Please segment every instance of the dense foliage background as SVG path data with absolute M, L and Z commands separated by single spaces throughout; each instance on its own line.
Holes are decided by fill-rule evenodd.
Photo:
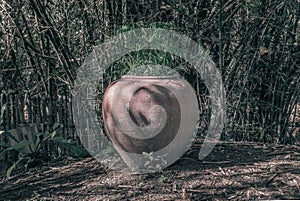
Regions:
M 226 1 L 214 0 L 182 0 L 178 1 L 162 0 L 75 0 L 58 1 L 34 0 L 1 0 L 0 5 L 0 77 L 1 108 L 7 108 L 3 112 L 2 131 L 39 123 L 47 125 L 45 129 L 51 133 L 56 122 L 65 125 L 58 134 L 66 139 L 76 139 L 71 110 L 71 88 L 76 75 L 76 71 L 93 48 L 119 32 L 141 27 L 160 27 L 172 29 L 187 35 L 204 46 L 209 52 L 223 76 L 227 94 L 227 119 L 222 139 L 229 140 L 258 141 L 276 143 L 300 143 L 300 101 L 299 32 L 299 2 L 295 0 L 230 0 Z M 198 136 L 203 136 L 209 122 L 209 95 L 199 76 L 192 70 L 188 68 L 180 72 L 194 87 L 201 97 L 202 121 Z M 107 73 L 106 84 L 128 70 L 122 64 L 113 66 Z M 184 63 L 178 58 L 173 58 L 169 55 L 169 63 Z M 3 142 L 7 140 L 4 136 L 0 136 Z

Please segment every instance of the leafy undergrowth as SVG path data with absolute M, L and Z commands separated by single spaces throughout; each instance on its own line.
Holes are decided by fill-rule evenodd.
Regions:
M 69 158 L 48 164 L 44 164 L 25 172 L 20 172 L 7 179 L 3 178 L 0 184 L 0 200 L 116 200 L 160 200 L 164 201 L 203 200 L 246 200 L 269 199 L 300 199 L 300 147 L 289 145 L 271 145 L 248 143 L 221 143 L 215 147 L 211 154 L 203 161 L 198 161 L 195 156 L 200 147 L 195 144 L 189 152 L 173 165 L 164 170 L 160 173 L 143 175 L 127 175 L 114 171 L 105 169 L 101 164 L 92 158 L 78 159 Z

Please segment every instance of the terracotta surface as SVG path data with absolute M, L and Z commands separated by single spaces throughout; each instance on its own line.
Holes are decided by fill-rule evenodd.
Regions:
M 142 154 L 145 153 L 158 152 L 166 148 L 165 152 L 172 153 L 176 157 L 184 153 L 184 149 L 190 144 L 190 140 L 193 136 L 193 129 L 186 137 L 184 133 L 187 129 L 183 128 L 186 122 L 192 123 L 195 129 L 197 121 L 197 99 L 192 87 L 183 79 L 177 76 L 125 76 L 109 85 L 103 97 L 102 112 L 106 130 L 110 139 L 122 158 L 122 153 Z M 167 161 L 173 161 L 171 153 Z M 174 142 L 180 140 L 172 146 Z M 178 149 L 175 152 L 174 148 Z

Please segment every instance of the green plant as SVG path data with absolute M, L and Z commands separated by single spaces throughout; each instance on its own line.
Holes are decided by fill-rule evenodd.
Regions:
M 145 164 L 144 162 L 144 167 L 147 169 L 161 170 L 162 168 L 167 162 L 165 159 L 166 155 L 159 156 L 155 157 L 153 156 L 153 152 L 147 153 L 148 152 L 143 152 L 143 155 L 146 160 Z
M 161 174 L 159 178 L 160 181 L 164 183 L 168 182 L 169 180 L 169 178 L 163 174 Z
M 59 146 L 68 150 L 72 156 L 77 157 L 85 157 L 89 155 L 87 151 L 83 147 L 79 145 L 73 140 L 66 140 L 65 138 L 57 136 L 57 131 L 63 127 L 59 123 L 55 123 L 52 128 L 52 131 L 34 133 L 34 140 L 30 141 L 26 139 L 23 140 L 19 140 L 13 135 L 8 131 L 4 129 L 0 130 L 0 135 L 4 135 L 8 138 L 15 142 L 15 144 L 11 144 L 3 142 L 0 142 L 0 147 L 3 147 L 0 151 L 0 159 L 6 154 L 10 152 L 16 153 L 17 158 L 13 158 L 12 165 L 7 169 L 6 176 L 9 178 L 12 172 L 18 164 L 23 164 L 26 168 L 31 165 L 35 163 L 40 162 L 41 158 L 49 158 L 48 153 L 43 148 L 51 142 L 57 143 Z M 1 109 L 0 122 L 0 126 L 3 122 L 3 118 L 6 106 L 4 105 Z

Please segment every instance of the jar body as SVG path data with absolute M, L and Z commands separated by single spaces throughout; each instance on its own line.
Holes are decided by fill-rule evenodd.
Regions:
M 159 168 L 163 168 L 171 164 L 180 158 L 184 153 L 187 148 L 191 145 L 198 120 L 198 105 L 197 98 L 193 89 L 188 82 L 178 76 L 124 76 L 119 80 L 115 81 L 108 86 L 103 97 L 102 108 L 102 112 L 105 128 L 109 138 L 113 145 L 124 161 L 130 168 L 137 168 L 139 171 L 144 164 L 150 159 L 145 156 L 151 156 L 151 167 L 156 166 Z M 159 158 L 155 163 L 153 159 Z M 142 168 L 147 170 L 147 166 Z

